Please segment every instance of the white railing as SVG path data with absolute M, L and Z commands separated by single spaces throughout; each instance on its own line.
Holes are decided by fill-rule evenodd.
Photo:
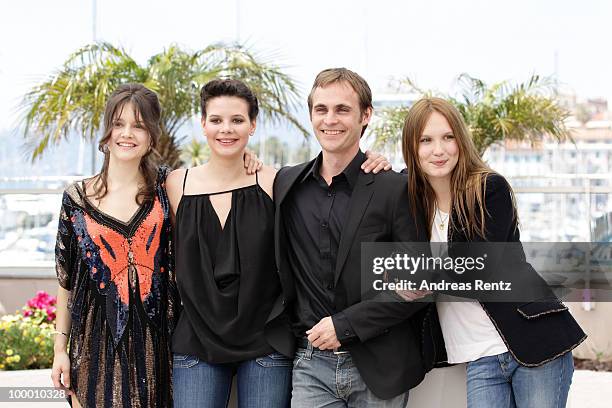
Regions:
M 597 241 L 612 236 L 612 223 L 605 215 L 612 212 L 612 174 L 593 175 L 589 174 L 553 174 L 553 175 L 530 177 L 526 176 L 508 177 L 516 193 L 521 225 L 521 235 L 524 241 L 558 242 L 575 241 Z M 70 177 L 42 177 L 0 178 L 0 210 L 0 276 L 39 276 L 46 274 L 54 274 L 54 249 L 58 216 L 63 189 L 69 183 L 83 176 Z M 43 183 L 48 187 L 28 187 L 27 183 L 38 184 Z M 12 183 L 11 189 L 6 185 Z

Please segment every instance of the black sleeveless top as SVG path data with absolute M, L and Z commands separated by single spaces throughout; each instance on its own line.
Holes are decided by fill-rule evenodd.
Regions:
M 188 171 L 186 171 L 183 186 L 183 194 L 176 213 L 176 281 L 183 305 L 183 310 L 173 336 L 172 352 L 196 356 L 208 363 L 224 363 L 244 361 L 268 354 L 274 351 L 264 338 L 264 326 L 273 304 L 281 291 L 274 258 L 274 202 L 258 184 L 257 173 L 254 185 L 216 193 L 189 195 L 184 194 Z M 231 208 L 223 228 L 210 200 L 210 195 L 231 193 Z

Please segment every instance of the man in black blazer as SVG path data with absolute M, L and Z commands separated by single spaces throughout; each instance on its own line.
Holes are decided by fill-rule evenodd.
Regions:
M 430 334 L 436 317 L 434 304 L 419 302 L 404 302 L 394 293 L 380 293 L 373 299 L 362 299 L 361 260 L 361 242 L 427 241 L 425 224 L 415 220 L 408 201 L 406 176 L 391 171 L 378 174 L 364 173 L 360 167 L 366 157 L 359 148 L 359 141 L 372 115 L 372 99 L 369 85 L 357 74 L 344 68 L 323 70 L 315 80 L 308 102 L 314 132 L 322 148 L 322 153 L 313 161 L 279 170 L 273 191 L 276 207 L 275 244 L 277 264 L 284 294 L 276 301 L 265 331 L 272 346 L 287 355 L 293 355 L 295 348 L 292 406 L 375 406 L 404 407 L 408 400 L 408 390 L 418 384 L 433 364 L 435 348 Z M 282 329 L 291 324 L 292 334 Z

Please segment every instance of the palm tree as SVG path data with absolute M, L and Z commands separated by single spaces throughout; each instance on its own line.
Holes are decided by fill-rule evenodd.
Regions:
M 265 143 L 263 155 L 261 158 L 264 162 L 274 167 L 280 168 L 287 164 L 289 157 L 290 148 L 287 142 L 283 142 L 276 136 L 268 136 Z M 254 152 L 260 152 L 260 142 L 256 142 L 251 148 Z
M 309 143 L 306 139 L 302 143 L 295 151 L 293 159 L 291 162 L 294 163 L 301 163 L 310 161 L 312 159 L 311 152 L 311 148 Z
M 571 138 L 569 132 L 564 123 L 565 119 L 569 116 L 569 112 L 560 106 L 555 97 L 553 82 L 533 74 L 527 82 L 513 85 L 506 81 L 489 86 L 482 81 L 463 73 L 459 78 L 461 89 L 461 97 L 456 98 L 445 95 L 438 95 L 451 101 L 462 114 L 473 136 L 474 141 L 481 155 L 489 146 L 507 139 L 537 142 L 546 134 L 560 142 Z M 373 126 L 371 132 L 375 138 L 375 146 L 380 149 L 387 145 L 395 145 L 400 141 L 405 117 L 409 106 L 383 108 Z M 421 90 L 409 79 L 401 80 L 401 85 L 411 91 L 424 96 L 433 96 L 434 92 Z
M 49 145 L 58 143 L 74 129 L 90 140 L 94 140 L 101 126 L 106 99 L 119 84 L 138 81 L 158 93 L 162 109 L 162 134 L 159 148 L 163 161 L 173 167 L 181 166 L 179 129 L 199 111 L 199 90 L 202 84 L 216 77 L 229 77 L 242 80 L 253 89 L 258 98 L 263 119 L 276 123 L 283 121 L 289 122 L 307 136 L 307 132 L 292 113 L 298 105 L 299 95 L 297 86 L 291 77 L 281 71 L 280 67 L 269 62 L 272 57 L 262 58 L 240 45 L 215 44 L 194 52 L 186 51 L 175 45 L 151 57 L 145 65 L 140 65 L 123 49 L 104 42 L 85 46 L 70 55 L 60 70 L 41 83 L 33 87 L 25 96 L 22 104 L 25 136 L 32 153 L 32 159 L 39 157 Z
M 207 143 L 201 142 L 195 139 L 191 139 L 193 140 L 182 150 L 181 157 L 182 161 L 188 164 L 189 167 L 194 167 L 202 164 L 206 162 L 210 157 L 210 148 Z

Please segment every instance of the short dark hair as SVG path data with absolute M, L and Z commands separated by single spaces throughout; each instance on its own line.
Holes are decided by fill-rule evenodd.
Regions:
M 205 84 L 201 89 L 200 94 L 200 100 L 202 116 L 206 117 L 206 106 L 207 102 L 216 97 L 225 96 L 233 96 L 243 99 L 248 105 L 248 111 L 249 119 L 252 121 L 256 119 L 259 111 L 258 102 L 257 98 L 248 86 L 243 81 L 232 79 L 214 79 Z

